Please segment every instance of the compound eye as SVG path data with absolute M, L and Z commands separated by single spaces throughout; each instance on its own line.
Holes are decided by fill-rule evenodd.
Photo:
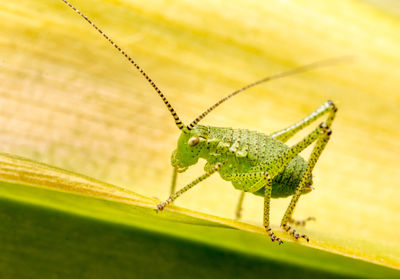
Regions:
M 194 136 L 190 138 L 188 142 L 188 145 L 192 147 L 198 144 L 200 140 L 198 136 Z

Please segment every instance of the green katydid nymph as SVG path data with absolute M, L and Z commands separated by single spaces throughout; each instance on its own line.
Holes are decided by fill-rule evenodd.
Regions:
M 297 239 L 301 237 L 309 241 L 306 235 L 300 234 L 290 227 L 288 223 L 304 224 L 308 219 L 304 221 L 293 221 L 292 216 L 295 207 L 301 195 L 308 193 L 312 190 L 312 170 L 330 138 L 332 125 L 337 109 L 332 101 L 328 101 L 300 121 L 286 128 L 269 135 L 260 132 L 243 129 L 239 129 L 205 126 L 198 124 L 205 116 L 228 99 L 245 90 L 265 82 L 308 71 L 335 62 L 338 58 L 321 61 L 296 68 L 267 77 L 252 83 L 228 95 L 206 110 L 188 125 L 184 125 L 173 108 L 159 88 L 137 63 L 86 16 L 65 0 L 61 0 L 81 16 L 107 40 L 139 71 L 161 98 L 174 119 L 176 125 L 181 132 L 177 148 L 172 154 L 171 162 L 173 167 L 173 176 L 171 190 L 171 194 L 167 200 L 157 205 L 156 210 L 161 211 L 181 195 L 214 173 L 218 172 L 222 179 L 231 182 L 234 187 L 242 192 L 237 209 L 237 215 L 239 219 L 244 195 L 247 192 L 264 197 L 264 227 L 271 240 L 281 244 L 282 240 L 272 232 L 269 221 L 270 199 L 275 198 L 293 196 L 280 224 L 283 229 Z M 175 192 L 177 174 L 197 163 L 199 158 L 206 159 L 205 173 L 184 187 Z M 307 126 L 325 114 L 329 115 L 313 131 L 292 147 L 284 143 L 299 131 Z M 302 151 L 315 142 L 315 145 L 307 161 L 299 156 Z

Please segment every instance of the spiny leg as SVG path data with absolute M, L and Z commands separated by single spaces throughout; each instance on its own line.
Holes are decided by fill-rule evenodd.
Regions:
M 272 241 L 278 241 L 281 245 L 283 242 L 280 238 L 275 236 L 270 227 L 269 220 L 271 192 L 272 192 L 272 179 L 266 171 L 264 177 L 266 184 L 265 189 L 264 208 L 264 226 L 266 230 Z
M 232 174 L 229 178 L 230 181 L 246 181 L 250 180 L 255 183 L 245 189 L 242 194 L 243 196 L 245 191 L 251 192 L 255 192 L 261 188 L 265 187 L 264 211 L 264 226 L 266 230 L 272 241 L 278 241 L 280 245 L 283 241 L 280 238 L 275 236 L 270 227 L 269 221 L 270 203 L 272 188 L 272 179 L 270 175 L 266 172 L 251 172 L 247 173 L 238 173 Z
M 337 107 L 335 105 L 332 101 L 329 100 L 309 115 L 300 121 L 291 126 L 280 131 L 276 132 L 271 135 L 272 137 L 281 141 L 285 142 L 299 131 L 307 126 L 328 112 L 330 113 L 327 118 L 325 123 L 330 127 L 335 117 L 337 111 Z M 295 220 L 292 218 L 288 218 L 288 223 L 292 223 L 292 224 L 301 226 L 305 226 L 307 221 L 315 220 L 315 217 L 310 217 L 304 220 Z
M 197 184 L 216 172 L 220 169 L 222 165 L 221 163 L 217 163 L 212 169 L 196 179 L 175 193 L 174 193 L 165 201 L 157 205 L 156 210 L 157 211 L 162 211 L 167 205 L 171 203 L 181 195 L 193 187 Z
M 237 206 L 236 211 L 236 220 L 237 220 L 241 219 L 241 215 L 242 207 L 244 199 L 245 193 L 244 191 L 241 191 Z
M 328 119 L 324 122 L 330 127 L 335 117 L 336 111 L 337 113 L 337 108 L 333 102 L 329 100 L 309 115 L 303 119 L 296 123 L 284 129 L 274 133 L 271 136 L 276 139 L 281 140 L 279 141 L 285 142 L 299 131 L 307 126 L 317 119 L 322 116 L 329 111 Z
M 327 129 L 325 122 L 316 127 L 313 131 L 300 141 L 296 144 L 292 146 L 288 149 L 275 158 L 272 162 L 269 163 L 270 167 L 269 169 L 269 173 L 273 178 L 280 173 L 290 162 L 296 156 L 309 146 L 320 138 L 323 131 Z
M 321 135 L 318 139 L 309 158 L 307 167 L 304 173 L 301 181 L 284 215 L 281 222 L 281 227 L 286 231 L 293 235 L 297 239 L 300 237 L 304 238 L 309 242 L 309 238 L 305 235 L 301 235 L 294 229 L 287 225 L 292 216 L 295 207 L 298 201 L 308 179 L 311 174 L 312 176 L 312 171 L 316 163 L 330 138 L 331 132 L 330 128 L 324 123 L 320 124 L 321 131 Z
M 283 153 L 270 164 L 277 167 L 271 168 L 270 169 L 267 177 L 273 178 L 283 170 L 292 159 L 314 142 L 320 140 L 321 136 L 326 133 L 329 129 L 325 123 L 323 123 L 302 140 Z M 255 192 L 261 188 L 265 186 L 267 191 L 266 183 L 261 177 L 266 176 L 266 173 L 260 172 L 252 172 L 248 173 L 236 173 L 231 175 L 226 179 L 232 182 L 238 182 L 252 180 L 256 182 L 248 187 L 242 189 L 247 192 Z M 271 231 L 269 227 L 269 205 L 271 194 L 266 192 L 265 204 L 264 209 L 265 213 L 264 216 L 264 224 L 266 224 L 266 228 L 268 233 L 273 241 L 276 240 L 280 243 L 283 242 L 275 236 Z M 304 177 L 302 179 L 303 185 L 305 180 Z M 271 190 L 272 192 L 272 183 L 271 185 Z
M 176 189 L 177 178 L 177 174 L 183 172 L 187 169 L 187 167 L 179 169 L 180 168 L 174 167 L 173 170 L 172 178 L 171 182 L 170 195 L 174 194 Z

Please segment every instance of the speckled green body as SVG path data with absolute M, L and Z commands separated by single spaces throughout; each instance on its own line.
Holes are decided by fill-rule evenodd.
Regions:
M 284 242 L 273 233 L 269 223 L 270 201 L 271 197 L 275 198 L 293 195 L 290 203 L 281 222 L 281 227 L 297 239 L 300 237 L 310 241 L 306 235 L 301 235 L 288 225 L 292 220 L 293 211 L 300 196 L 312 190 L 312 171 L 318 159 L 326 145 L 332 132 L 330 128 L 335 116 L 337 109 L 333 102 L 329 100 L 319 108 L 303 119 L 291 126 L 269 135 L 243 129 L 222 128 L 198 125 L 202 119 L 222 103 L 241 92 L 259 84 L 304 72 L 337 61 L 338 59 L 321 61 L 302 66 L 269 76 L 249 84 L 235 91 L 221 99 L 198 116 L 187 127 L 183 123 L 167 99 L 155 83 L 139 65 L 107 35 L 85 15 L 77 9 L 66 0 L 61 0 L 78 14 L 96 30 L 136 68 L 152 87 L 162 100 L 169 111 L 177 126 L 182 133 L 178 141 L 178 146 L 172 155 L 173 173 L 171 187 L 171 194 L 167 200 L 157 205 L 155 210 L 161 211 L 184 193 L 214 173 L 218 171 L 223 179 L 232 182 L 235 188 L 242 191 L 238 204 L 236 216 L 239 218 L 245 191 L 257 195 L 264 196 L 264 226 L 272 241 L 276 241 L 280 244 Z M 197 178 L 179 190 L 175 192 L 177 173 L 185 171 L 188 167 L 196 163 L 199 158 L 204 158 L 207 162 L 205 166 L 205 174 Z M 328 118 L 302 140 L 290 147 L 284 143 L 299 131 L 329 111 Z M 316 143 L 307 162 L 298 155 L 313 142 Z
M 256 190 L 252 186 L 261 179 L 255 175 L 251 176 L 241 177 L 242 174 L 267 172 L 273 179 L 272 198 L 286 197 L 294 194 L 307 167 L 307 163 L 302 157 L 298 156 L 291 160 L 287 166 L 283 167 L 276 163 L 280 156 L 290 148 L 280 141 L 268 135 L 263 134 L 259 132 L 242 129 L 223 128 L 198 125 L 187 134 L 182 133 L 178 141 L 178 146 L 172 156 L 172 165 L 181 169 L 183 169 L 197 163 L 198 159 L 202 158 L 206 160 L 205 171 L 211 170 L 217 163 L 221 163 L 222 167 L 219 171 L 221 177 L 225 180 L 231 182 L 236 189 L 251 192 L 256 195 L 265 196 L 264 186 Z M 199 137 L 199 143 L 195 146 L 188 146 L 188 140 L 194 137 Z M 311 176 L 307 184 L 312 185 Z

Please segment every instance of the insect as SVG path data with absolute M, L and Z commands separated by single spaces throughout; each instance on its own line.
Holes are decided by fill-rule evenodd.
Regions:
M 301 195 L 308 193 L 312 190 L 312 170 L 330 138 L 332 132 L 330 128 L 338 110 L 332 101 L 328 101 L 300 121 L 286 128 L 269 135 L 255 131 L 198 125 L 200 121 L 218 106 L 232 97 L 245 90 L 265 82 L 304 72 L 328 64 L 332 64 L 336 59 L 326 60 L 296 68 L 267 77 L 245 86 L 224 97 L 201 114 L 188 125 L 184 125 L 173 108 L 159 88 L 135 61 L 87 17 L 66 0 L 61 0 L 81 16 L 107 40 L 138 70 L 161 98 L 174 120 L 176 125 L 181 132 L 176 150 L 172 154 L 171 161 L 173 168 L 173 176 L 171 188 L 171 194 L 167 200 L 157 205 L 156 210 L 161 211 L 184 193 L 210 176 L 218 172 L 222 179 L 231 182 L 234 187 L 242 192 L 237 209 L 237 216 L 239 217 L 245 192 L 264 197 L 264 216 L 263 221 L 265 229 L 272 241 L 277 241 L 280 245 L 283 241 L 272 232 L 269 221 L 270 199 L 275 198 L 293 196 L 289 205 L 282 219 L 280 226 L 296 239 L 303 238 L 310 241 L 306 235 L 298 233 L 295 229 L 290 227 L 288 223 L 302 224 L 306 221 L 293 221 L 292 216 L 295 207 Z M 175 192 L 177 174 L 183 172 L 198 162 L 199 158 L 204 158 L 207 162 L 204 167 L 205 173 L 181 189 Z M 310 133 L 300 141 L 292 146 L 288 146 L 285 142 L 301 130 L 327 113 L 327 118 L 323 121 Z M 308 160 L 303 159 L 299 154 L 314 142 L 314 147 Z

